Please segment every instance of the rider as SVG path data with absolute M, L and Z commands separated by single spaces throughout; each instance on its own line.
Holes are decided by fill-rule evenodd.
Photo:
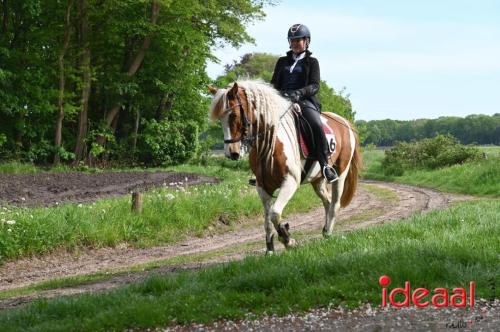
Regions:
M 311 127 L 315 144 L 313 148 L 314 155 L 320 164 L 323 175 L 328 182 L 332 182 L 336 180 L 338 176 L 334 169 L 327 164 L 329 148 L 322 126 L 320 115 L 320 104 L 315 96 L 319 90 L 320 84 L 320 70 L 318 60 L 310 55 L 312 54 L 308 49 L 311 38 L 310 30 L 304 25 L 300 24 L 295 24 L 288 29 L 288 41 L 291 50 L 287 52 L 287 55 L 279 58 L 276 64 L 272 78 L 271 83 L 274 87 L 293 102 L 299 103 L 303 117 L 305 118 Z

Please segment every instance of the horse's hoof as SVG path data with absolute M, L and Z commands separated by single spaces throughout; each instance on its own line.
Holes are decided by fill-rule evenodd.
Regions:
M 327 239 L 331 237 L 332 235 L 332 233 L 328 233 L 325 229 L 323 229 L 322 234 L 325 239 Z
M 297 244 L 297 243 L 295 239 L 292 238 L 291 237 L 286 245 L 287 250 L 288 248 L 292 248 L 298 245 Z
M 269 256 L 273 256 L 274 255 L 274 251 L 266 251 L 266 254 L 264 255 Z

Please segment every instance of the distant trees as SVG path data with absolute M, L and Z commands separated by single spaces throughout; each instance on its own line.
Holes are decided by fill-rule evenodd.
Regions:
M 205 72 L 206 61 L 212 58 L 212 47 L 226 42 L 234 46 L 253 40 L 245 30 L 245 25 L 264 16 L 262 7 L 266 0 L 200 1 L 188 0 L 182 1 L 160 0 L 139 1 L 123 0 L 110 1 L 94 0 L 30 0 L 16 1 L 0 0 L 0 158 L 12 158 L 44 163 L 64 161 L 92 163 L 102 159 L 143 158 L 150 160 L 175 162 L 174 156 L 148 155 L 147 149 L 156 149 L 167 141 L 176 141 L 178 148 L 196 148 L 198 142 L 186 142 L 206 126 L 207 98 L 203 96 L 209 80 Z M 154 132 L 176 136 L 155 141 Z M 174 151 L 173 155 L 186 157 L 184 152 Z M 171 131 L 163 129 L 176 127 L 180 130 Z
M 434 137 L 440 134 L 445 135 L 449 134 L 456 138 L 463 144 L 493 144 L 500 145 L 500 114 L 498 113 L 491 116 L 485 115 L 470 115 L 464 118 L 458 117 L 441 117 L 437 119 L 421 119 L 408 121 L 392 120 L 388 119 L 382 120 L 365 121 L 361 120 L 356 121 L 356 125 L 362 134 L 362 141 L 363 145 L 372 144 L 379 146 L 392 146 L 398 141 L 406 142 Z

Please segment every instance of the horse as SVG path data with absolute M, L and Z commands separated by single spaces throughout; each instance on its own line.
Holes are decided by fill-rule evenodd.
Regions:
M 351 201 L 356 190 L 361 163 L 359 140 L 352 124 L 344 118 L 333 113 L 322 112 L 322 116 L 333 131 L 335 150 L 329 157 L 329 165 L 335 167 L 339 176 L 335 182 L 329 184 L 323 177 L 319 163 L 315 161 L 304 178 L 303 172 L 306 160 L 301 154 L 299 148 L 299 138 L 293 114 L 298 105 L 292 103 L 270 85 L 258 80 L 236 81 L 225 88 L 208 87 L 213 96 L 209 112 L 212 121 L 221 120 L 224 134 L 224 152 L 226 157 L 235 160 L 240 158 L 243 145 L 250 145 L 249 161 L 252 172 L 255 174 L 257 191 L 264 208 L 264 225 L 266 236 L 266 254 L 272 254 L 274 250 L 274 226 L 279 240 L 287 249 L 296 245 L 296 241 L 291 237 L 289 224 L 281 222 L 282 211 L 301 184 L 310 183 L 321 200 L 325 210 L 325 222 L 322 233 L 324 237 L 330 237 L 339 209 L 348 205 Z M 273 204 L 273 195 L 279 188 L 279 192 Z

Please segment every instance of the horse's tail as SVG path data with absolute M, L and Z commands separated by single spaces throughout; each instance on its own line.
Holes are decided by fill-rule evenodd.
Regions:
M 351 201 L 355 193 L 357 186 L 359 173 L 362 167 L 362 160 L 360 152 L 359 139 L 357 134 L 353 131 L 354 136 L 355 140 L 355 149 L 351 161 L 348 173 L 347 174 L 346 181 L 344 185 L 344 189 L 341 198 L 341 207 L 347 206 Z

